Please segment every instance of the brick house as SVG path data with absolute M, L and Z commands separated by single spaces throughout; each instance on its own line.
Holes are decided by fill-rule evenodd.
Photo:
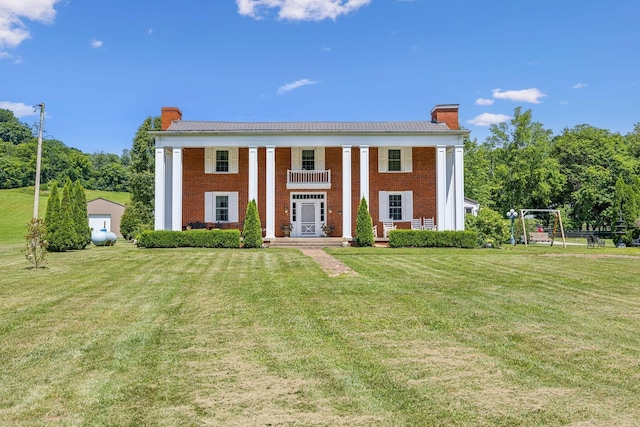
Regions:
M 286 225 L 292 225 L 291 237 L 315 237 L 331 228 L 331 236 L 350 238 L 354 235 L 357 210 L 362 197 L 366 198 L 374 223 L 380 231 L 384 220 L 391 220 L 397 228 L 410 228 L 413 218 L 433 218 L 438 230 L 464 230 L 463 136 L 469 131 L 459 129 L 457 104 L 435 105 L 431 112 L 431 120 L 399 122 L 241 122 L 185 121 L 177 107 L 162 107 L 162 131 L 152 132 L 155 139 L 155 228 L 159 230 L 182 230 L 189 226 L 240 227 L 249 201 L 255 198 L 266 239 L 284 237 Z

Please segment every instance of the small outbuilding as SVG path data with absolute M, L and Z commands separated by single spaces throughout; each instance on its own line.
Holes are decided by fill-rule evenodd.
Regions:
M 471 214 L 475 216 L 477 216 L 480 205 L 479 202 L 476 201 L 467 197 L 464 197 L 464 202 L 465 214 Z
M 124 205 L 102 198 L 97 198 L 87 202 L 87 207 L 89 226 L 93 232 L 104 228 L 108 231 L 115 233 L 117 237 L 122 237 L 120 230 L 121 219 L 125 209 Z

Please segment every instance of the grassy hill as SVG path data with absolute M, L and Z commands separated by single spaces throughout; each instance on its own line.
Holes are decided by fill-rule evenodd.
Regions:
M 33 213 L 34 193 L 33 187 L 17 189 L 0 190 L 0 243 L 21 243 L 26 231 L 26 225 L 30 219 Z M 129 193 L 123 193 L 103 191 L 85 190 L 87 201 L 100 197 L 122 204 L 128 203 L 129 198 Z M 42 191 L 40 196 L 39 207 L 40 216 L 44 217 L 46 209 L 49 193 L 48 191 Z

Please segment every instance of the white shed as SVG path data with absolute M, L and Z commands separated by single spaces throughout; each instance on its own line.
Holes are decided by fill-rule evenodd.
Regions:
M 126 206 L 103 198 L 98 198 L 92 200 L 87 203 L 87 207 L 89 226 L 93 231 L 96 231 L 105 228 L 114 233 L 119 237 L 123 237 L 120 231 L 120 222 Z

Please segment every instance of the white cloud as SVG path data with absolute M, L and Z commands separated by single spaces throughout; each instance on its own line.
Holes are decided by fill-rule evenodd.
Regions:
M 278 15 L 278 19 L 317 21 L 323 20 L 328 18 L 334 20 L 341 15 L 347 14 L 369 4 L 372 0 L 236 0 L 239 13 L 257 19 L 262 19 L 264 10 L 275 9 L 279 10 Z
M 467 123 L 478 126 L 489 126 L 493 124 L 496 124 L 508 121 L 511 117 L 507 115 L 501 114 L 483 113 L 470 120 L 467 120 Z
M 147 30 L 147 34 L 149 35 L 153 35 L 154 30 L 151 28 Z
M 332 52 L 332 49 L 329 47 L 324 47 L 321 49 L 325 52 Z
M 579 89 L 587 87 L 588 85 L 580 82 L 578 83 L 571 88 L 575 89 Z
M 34 111 L 34 105 L 29 105 L 22 103 L 17 103 L 6 101 L 0 101 L 0 109 L 4 109 L 12 111 L 17 118 L 20 118 L 30 116 L 35 116 L 40 114 L 39 111 Z
M 35 21 L 47 24 L 52 23 L 55 17 L 56 12 L 54 6 L 60 0 L 0 0 L 0 48 L 5 47 L 13 48 L 16 47 L 25 40 L 31 37 L 30 33 L 24 21 Z
M 296 89 L 306 85 L 311 85 L 319 83 L 317 81 L 313 81 L 309 79 L 302 79 L 297 81 L 284 85 L 280 87 L 277 93 L 281 95 L 285 93 Z
M 91 39 L 90 42 L 90 46 L 93 48 L 99 48 L 103 46 L 103 41 L 95 39 Z
M 528 88 L 530 89 L 515 90 L 511 90 L 503 91 L 500 89 L 493 89 L 493 97 L 497 99 L 504 99 L 518 102 L 526 102 L 533 103 L 537 104 L 541 102 L 540 98 L 547 96 L 538 90 L 540 89 L 534 88 Z
M 11 58 L 11 56 L 8 52 L 4 52 L 0 51 L 0 59 L 7 59 Z
M 491 105 L 496 101 L 492 99 L 479 98 L 474 102 L 478 105 L 487 106 Z

